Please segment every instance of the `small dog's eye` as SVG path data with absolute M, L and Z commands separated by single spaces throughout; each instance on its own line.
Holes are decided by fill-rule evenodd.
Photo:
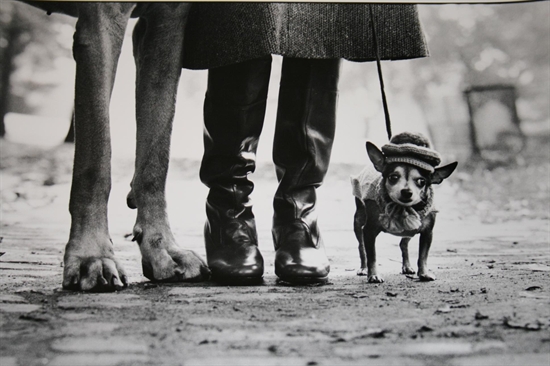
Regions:
M 391 174 L 390 176 L 389 174 L 388 181 L 392 184 L 394 184 L 398 182 L 400 178 L 399 175 L 395 174 Z
M 422 178 L 418 178 L 417 180 L 416 178 L 416 184 L 419 188 L 423 188 L 426 184 L 426 180 Z

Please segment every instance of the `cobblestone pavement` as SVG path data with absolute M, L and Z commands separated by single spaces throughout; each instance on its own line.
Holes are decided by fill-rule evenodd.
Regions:
M 115 178 L 110 207 L 110 227 L 116 253 L 129 272 L 131 287 L 118 293 L 88 294 L 61 290 L 62 251 L 67 238 L 70 220 L 67 210 L 69 187 L 68 182 L 47 186 L 28 186 L 7 174 L 3 174 L 0 262 L 0 365 L 305 365 L 550 365 L 550 282 L 549 221 L 540 219 L 484 224 L 476 217 L 466 214 L 460 202 L 464 198 L 449 182 L 436 190 L 440 212 L 429 262 L 438 279 L 426 284 L 400 274 L 398 238 L 381 235 L 378 244 L 380 272 L 387 280 L 381 285 L 367 284 L 365 278 L 356 276 L 359 259 L 352 229 L 353 201 L 345 167 L 332 170 L 325 185 L 319 190 L 319 216 L 332 269 L 330 284 L 318 287 L 292 287 L 278 284 L 274 275 L 270 228 L 272 195 L 276 187 L 271 170 L 257 173 L 254 201 L 261 249 L 267 264 L 264 285 L 244 287 L 219 286 L 213 283 L 183 284 L 153 284 L 142 278 L 138 247 L 126 236 L 131 232 L 135 213 L 124 206 L 130 175 Z M 171 171 L 168 187 L 169 211 L 175 235 L 182 245 L 204 256 L 202 232 L 206 191 L 197 178 Z M 416 248 L 411 248 L 411 256 L 416 256 Z

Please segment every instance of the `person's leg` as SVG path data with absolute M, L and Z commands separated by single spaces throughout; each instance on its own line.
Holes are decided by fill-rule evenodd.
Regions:
M 209 70 L 208 86 L 204 108 L 204 140 L 205 150 L 200 171 L 201 181 L 210 188 L 206 204 L 207 220 L 204 233 L 208 266 L 212 272 L 212 277 L 215 281 L 235 284 L 260 282 L 263 275 L 263 259 L 259 251 L 254 217 L 249 196 L 253 189 L 253 183 L 246 177 L 255 170 L 255 160 L 258 141 L 263 125 L 271 67 L 271 56 L 217 68 Z
M 279 186 L 274 199 L 273 237 L 276 251 L 275 262 L 275 273 L 282 280 L 294 283 L 321 283 L 326 282 L 330 268 L 318 227 L 315 213 L 316 189 L 322 184 L 328 168 L 334 136 L 338 81 L 340 64 L 340 59 L 319 60 L 284 58 L 283 64 L 273 151 L 273 157 L 279 182 Z

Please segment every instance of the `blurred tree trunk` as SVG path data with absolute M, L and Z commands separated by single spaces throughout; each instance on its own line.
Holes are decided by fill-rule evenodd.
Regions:
M 47 17 L 44 11 L 20 2 L 0 0 L 0 138 L 5 136 L 5 117 L 8 112 L 14 112 L 26 114 L 32 114 L 33 106 L 29 104 L 26 97 L 28 93 L 36 91 L 47 92 L 47 88 L 51 88 L 54 84 L 32 77 L 35 72 L 42 72 L 51 70 L 56 59 L 60 57 L 71 57 L 70 48 L 60 41 L 61 28 L 59 24 L 69 24 L 74 25 L 74 19 L 63 15 Z M 11 77 L 21 67 L 25 67 L 30 71 L 23 77 Z
M 4 29 L 2 37 L 5 41 L 6 46 L 2 49 L 1 53 L 0 82 L 0 138 L 5 136 L 6 131 L 4 117 L 8 113 L 10 90 L 10 77 L 14 69 L 14 59 L 17 54 L 16 47 L 16 41 L 21 33 L 21 28 L 18 26 L 17 11 L 12 11 L 10 19 L 8 24 L 4 24 Z M 13 10 L 13 8 L 8 8 L 8 10 Z

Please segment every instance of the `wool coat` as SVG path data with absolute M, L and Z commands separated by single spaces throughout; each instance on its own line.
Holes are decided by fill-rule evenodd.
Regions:
M 184 67 L 194 69 L 203 69 L 216 67 L 274 54 L 300 58 L 342 58 L 355 61 L 371 61 L 376 59 L 376 51 L 373 40 L 372 22 L 368 4 L 340 3 L 244 3 L 228 2 L 224 3 L 198 2 L 192 5 L 187 23 L 184 46 Z M 428 51 L 415 4 L 373 4 L 374 24 L 382 60 L 407 59 L 428 56 Z

